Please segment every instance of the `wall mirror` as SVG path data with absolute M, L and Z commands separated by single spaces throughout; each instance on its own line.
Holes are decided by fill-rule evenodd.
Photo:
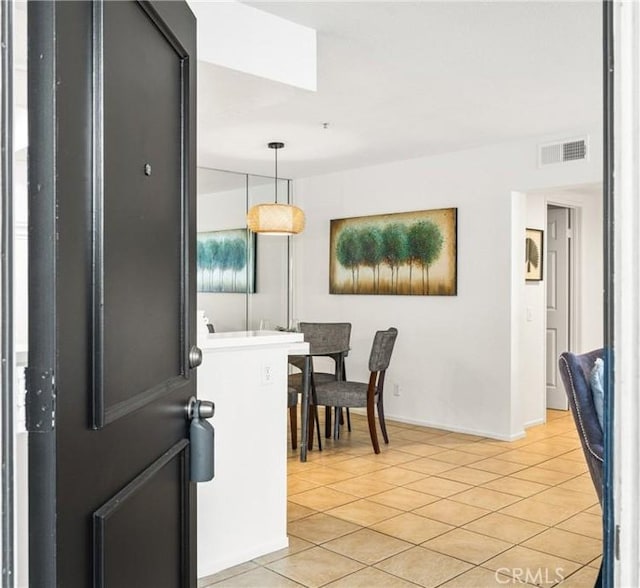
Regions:
M 249 330 L 258 329 L 263 320 L 274 326 L 287 327 L 290 301 L 289 238 L 250 234 L 246 227 L 246 213 L 251 206 L 263 202 L 273 202 L 275 190 L 274 178 L 199 167 L 197 175 L 198 287 L 197 303 L 217 332 Z M 289 201 L 291 193 L 291 180 L 278 178 L 279 201 Z

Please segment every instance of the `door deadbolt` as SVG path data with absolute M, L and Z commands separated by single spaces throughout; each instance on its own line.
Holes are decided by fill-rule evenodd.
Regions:
M 187 420 L 200 419 L 209 419 L 213 417 L 215 412 L 215 405 L 212 401 L 198 400 L 193 396 L 189 400 L 186 407 L 185 406 Z
M 192 346 L 188 354 L 189 366 L 192 369 L 197 368 L 202 362 L 203 357 L 201 349 L 196 346 Z

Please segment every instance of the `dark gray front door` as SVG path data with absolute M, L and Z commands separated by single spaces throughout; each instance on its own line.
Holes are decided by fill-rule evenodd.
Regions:
M 195 19 L 184 2 L 32 2 L 29 6 L 29 78 L 30 318 L 27 411 L 30 451 L 30 579 L 33 586 L 177 587 L 195 585 L 195 489 L 188 479 L 189 455 L 185 410 L 189 397 L 196 394 L 196 376 L 189 364 L 189 349 L 195 345 Z

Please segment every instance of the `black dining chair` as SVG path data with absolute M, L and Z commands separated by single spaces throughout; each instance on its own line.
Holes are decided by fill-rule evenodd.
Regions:
M 386 330 L 377 331 L 374 338 L 369 359 L 369 368 L 370 374 L 368 383 L 345 380 L 335 380 L 316 385 L 316 401 L 321 405 L 335 408 L 334 438 L 339 438 L 339 409 L 344 408 L 366 407 L 369 429 L 372 445 L 376 454 L 380 453 L 375 421 L 375 412 L 377 408 L 378 419 L 385 444 L 389 443 L 384 416 L 383 394 L 386 371 L 389 365 L 398 332 L 396 328 L 392 327 Z

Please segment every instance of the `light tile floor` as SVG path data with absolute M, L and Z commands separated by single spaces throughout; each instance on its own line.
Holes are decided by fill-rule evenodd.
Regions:
M 528 430 L 526 438 L 511 443 L 388 421 L 390 442 L 377 457 L 372 451 L 365 418 L 352 414 L 353 430 L 337 441 L 323 439 L 324 451 L 311 450 L 307 464 L 300 463 L 297 454 L 290 449 L 288 463 L 289 508 L 288 512 L 290 547 L 198 581 L 200 586 L 288 587 L 292 586 L 373 587 L 442 586 L 448 588 L 520 585 L 592 587 L 601 561 L 601 513 L 570 413 L 548 410 L 546 424 Z

